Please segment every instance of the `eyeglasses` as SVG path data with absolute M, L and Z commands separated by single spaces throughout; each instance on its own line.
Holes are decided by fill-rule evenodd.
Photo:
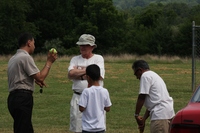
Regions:
M 136 73 L 140 70 L 142 69 L 137 69 L 136 71 L 135 69 L 134 75 L 136 75 Z

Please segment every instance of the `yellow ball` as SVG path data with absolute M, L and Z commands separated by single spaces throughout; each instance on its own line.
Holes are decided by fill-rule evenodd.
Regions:
M 52 48 L 48 51 L 55 54 L 57 53 L 57 50 L 54 48 Z

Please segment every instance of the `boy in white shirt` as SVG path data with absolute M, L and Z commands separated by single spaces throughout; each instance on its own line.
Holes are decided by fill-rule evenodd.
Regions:
M 82 93 L 80 98 L 79 105 L 79 109 L 82 113 L 82 133 L 105 133 L 105 114 L 104 116 L 105 111 L 108 112 L 110 111 L 110 106 L 112 105 L 109 94 L 108 90 L 99 85 L 100 75 L 100 69 L 98 65 L 94 64 L 91 65 L 89 65 L 86 69 L 86 73 L 88 84 L 88 88 L 85 88 Z

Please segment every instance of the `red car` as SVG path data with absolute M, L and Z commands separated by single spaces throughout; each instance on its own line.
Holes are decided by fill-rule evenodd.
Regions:
M 175 116 L 172 121 L 171 126 L 170 133 L 200 133 L 200 85 L 195 91 L 191 99 L 187 105 L 187 106 L 177 112 Z

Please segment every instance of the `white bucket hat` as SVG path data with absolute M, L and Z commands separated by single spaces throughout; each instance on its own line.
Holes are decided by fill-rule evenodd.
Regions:
M 96 49 L 97 45 L 95 43 L 95 37 L 89 34 L 84 34 L 80 36 L 79 41 L 75 44 L 80 45 L 86 45 L 95 46 Z

